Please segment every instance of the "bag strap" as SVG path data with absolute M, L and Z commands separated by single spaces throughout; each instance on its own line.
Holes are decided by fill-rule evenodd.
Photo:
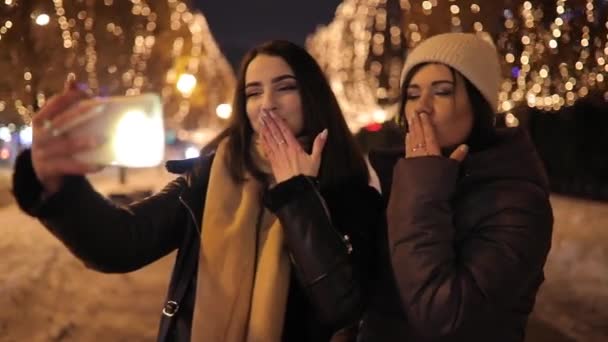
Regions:
M 192 280 L 196 272 L 198 261 L 198 254 L 200 246 L 200 240 L 192 237 L 200 237 L 196 217 L 191 217 L 194 221 L 190 231 L 186 232 L 187 245 L 183 245 L 182 248 L 186 247 L 183 255 L 178 254 L 178 259 L 175 266 L 183 269 L 179 272 L 173 271 L 181 276 L 176 280 L 175 287 L 172 291 L 170 290 L 168 298 L 162 310 L 161 323 L 159 329 L 158 341 L 165 341 L 171 329 L 173 318 L 177 313 L 190 285 L 194 282 Z M 210 170 L 216 153 L 208 155 L 208 162 L 202 165 L 201 176 L 201 189 L 205 194 L 208 187 Z M 186 203 L 182 202 L 190 212 L 188 215 L 194 215 L 191 208 L 187 207 Z M 199 242 L 199 246 L 191 245 Z M 181 263 L 179 258 L 182 259 Z

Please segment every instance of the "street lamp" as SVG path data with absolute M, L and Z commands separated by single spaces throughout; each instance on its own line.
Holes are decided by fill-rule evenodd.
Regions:
M 194 75 L 187 73 L 183 73 L 185 74 L 181 74 L 176 85 L 177 89 L 181 92 L 183 96 L 188 97 L 190 96 L 197 83 L 197 81 Z
M 40 26 L 44 26 L 50 23 L 50 19 L 49 15 L 42 13 L 37 16 L 35 20 L 36 24 Z

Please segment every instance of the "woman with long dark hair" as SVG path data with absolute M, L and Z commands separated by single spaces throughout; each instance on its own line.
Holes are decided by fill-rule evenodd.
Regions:
M 52 131 L 61 123 L 68 107 L 83 96 L 72 87 L 41 109 L 34 119 L 34 141 L 31 149 L 18 158 L 14 180 L 14 192 L 21 209 L 36 217 L 76 255 L 90 267 L 105 272 L 126 272 L 137 270 L 178 248 L 178 253 L 161 322 L 159 341 L 308 341 L 329 341 L 334 334 L 357 323 L 365 304 L 371 246 L 366 244 L 382 215 L 380 195 L 368 185 L 368 169 L 348 129 L 334 95 L 316 62 L 304 49 L 286 41 L 273 41 L 254 48 L 244 57 L 236 88 L 231 122 L 226 130 L 204 149 L 199 159 L 169 163 L 169 169 L 183 175 L 167 185 L 160 193 L 125 207 L 115 206 L 94 190 L 84 175 L 95 170 L 96 166 L 83 164 L 72 158 L 76 152 L 92 148 L 89 141 L 75 136 L 53 136 Z

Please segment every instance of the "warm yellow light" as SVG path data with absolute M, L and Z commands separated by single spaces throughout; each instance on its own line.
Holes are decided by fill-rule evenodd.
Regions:
M 527 98 L 527 102 L 529 106 L 530 107 L 534 107 L 536 104 L 536 96 L 532 93 L 528 93 Z
M 509 63 L 514 63 L 515 59 L 515 56 L 511 53 L 507 53 L 505 57 L 506 61 Z
M 194 75 L 186 73 L 185 73 L 181 75 L 180 76 L 176 86 L 179 91 L 185 96 L 189 96 L 191 94 L 197 83 L 197 81 Z
M 417 42 L 421 40 L 421 34 L 417 32 L 412 32 L 411 34 L 411 38 L 413 42 Z
M 557 48 L 558 44 L 556 40 L 552 39 L 551 39 L 549 43 L 550 48 L 554 49 Z
M 512 113 L 508 113 L 505 118 L 505 122 L 508 127 L 515 127 L 519 126 L 519 121 Z
M 480 11 L 480 6 L 477 4 L 472 4 L 471 7 L 471 12 L 474 13 L 479 13 Z
M 460 12 L 460 8 L 456 5 L 451 5 L 450 10 L 452 14 L 458 14 Z
M 217 106 L 216 111 L 217 116 L 222 119 L 229 119 L 232 113 L 232 106 L 229 104 L 225 104 L 225 103 Z
M 432 9 L 432 3 L 429 1 L 423 1 L 422 6 L 423 9 L 428 11 Z
M 556 28 L 557 29 L 555 29 L 552 31 L 553 35 L 555 38 L 559 38 L 561 35 L 561 30 Z
M 583 68 L 584 67 L 582 62 L 578 61 L 575 65 L 576 69 L 578 70 L 582 70 Z
M 575 99 L 575 94 L 573 92 L 569 92 L 566 94 L 567 100 L 572 101 Z
M 35 21 L 37 25 L 42 26 L 48 25 L 50 21 L 50 17 L 46 14 L 40 14 L 36 17 Z

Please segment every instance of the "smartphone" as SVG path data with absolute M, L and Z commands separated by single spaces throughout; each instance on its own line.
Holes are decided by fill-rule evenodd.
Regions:
M 91 109 L 62 126 L 58 134 L 68 134 L 76 136 L 91 136 L 100 138 L 104 142 L 95 149 L 76 154 L 75 158 L 86 163 L 108 166 L 118 166 L 134 168 L 157 166 L 164 160 L 165 138 L 162 103 L 160 98 L 157 94 L 149 93 L 133 96 L 98 97 L 81 101 L 76 105 L 81 106 L 92 105 Z

